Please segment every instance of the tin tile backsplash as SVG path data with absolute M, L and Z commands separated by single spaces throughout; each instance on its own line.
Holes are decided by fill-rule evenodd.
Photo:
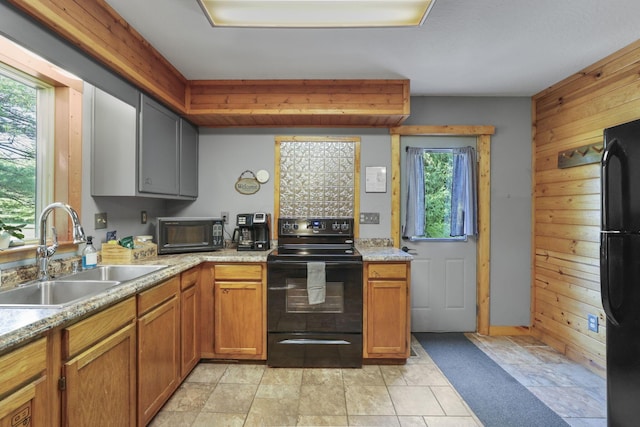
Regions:
M 306 141 L 298 139 L 291 141 L 284 140 L 280 142 L 280 201 L 279 208 L 281 217 L 353 217 L 355 213 L 355 202 L 356 154 L 357 145 L 354 140 L 336 141 Z

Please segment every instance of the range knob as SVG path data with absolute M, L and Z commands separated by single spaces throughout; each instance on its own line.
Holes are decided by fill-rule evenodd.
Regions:
M 346 222 L 345 222 L 341 225 L 341 229 L 344 231 L 348 230 L 349 228 L 349 224 Z

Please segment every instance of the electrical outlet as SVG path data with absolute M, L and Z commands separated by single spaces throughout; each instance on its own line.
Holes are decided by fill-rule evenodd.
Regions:
M 588 329 L 593 332 L 598 332 L 598 318 L 597 316 L 592 314 L 588 314 Z
M 105 212 L 101 213 L 96 213 L 94 217 L 94 229 L 103 229 L 107 228 L 107 214 L 108 213 Z
M 141 211 L 141 215 L 140 218 L 141 224 L 146 224 L 148 219 L 147 215 L 147 211 L 143 211 L 145 210 Z
M 223 220 L 224 224 L 228 224 L 229 218 L 229 212 L 225 211 L 222 211 L 221 213 L 221 217 Z
M 380 216 L 379 212 L 361 212 L 360 215 L 360 224 L 379 224 L 380 222 Z

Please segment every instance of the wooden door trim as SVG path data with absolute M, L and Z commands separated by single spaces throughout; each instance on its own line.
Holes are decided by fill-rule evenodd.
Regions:
M 391 229 L 395 247 L 400 247 L 401 237 L 401 226 L 400 209 L 401 205 L 400 160 L 400 136 L 476 136 L 478 160 L 478 227 L 476 280 L 477 286 L 477 332 L 484 335 L 488 335 L 490 331 L 490 199 L 491 194 L 490 171 L 491 137 L 495 132 L 495 126 L 485 126 L 445 125 L 443 126 L 402 126 L 390 128 L 392 157 L 392 175 L 391 179 L 392 193 L 392 204 Z

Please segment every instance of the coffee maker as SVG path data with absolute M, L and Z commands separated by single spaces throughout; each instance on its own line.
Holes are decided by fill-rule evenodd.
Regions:
M 237 233 L 237 251 L 266 250 L 270 249 L 270 215 L 266 213 L 254 213 L 252 214 L 238 214 L 236 224 L 238 228 L 234 231 L 234 241 Z

